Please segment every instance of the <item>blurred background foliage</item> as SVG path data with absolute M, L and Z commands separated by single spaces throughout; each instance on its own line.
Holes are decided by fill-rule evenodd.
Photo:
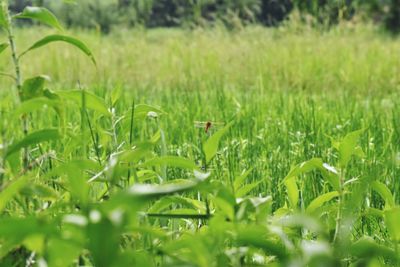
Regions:
M 220 23 L 228 28 L 239 28 L 245 25 L 255 23 L 267 26 L 276 26 L 287 20 L 295 18 L 318 27 L 330 27 L 342 21 L 359 19 L 363 21 L 372 22 L 383 26 L 388 30 L 394 33 L 400 32 L 400 0 L 10 0 L 12 11 L 19 12 L 27 5 L 42 5 L 49 8 L 70 27 L 87 28 L 94 28 L 106 33 L 117 27 L 209 27 Z

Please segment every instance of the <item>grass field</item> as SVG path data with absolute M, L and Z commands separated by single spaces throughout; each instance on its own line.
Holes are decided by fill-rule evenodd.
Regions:
M 45 74 L 52 78 L 46 85 L 57 93 L 57 102 L 17 103 L 11 79 L 1 77 L 0 125 L 2 146 L 0 208 L 0 256 L 6 266 L 24 266 L 26 259 L 53 266 L 262 266 L 378 266 L 399 264 L 400 138 L 400 44 L 398 39 L 383 35 L 373 28 L 345 26 L 323 33 L 303 28 L 266 29 L 254 27 L 235 32 L 220 29 L 191 31 L 159 29 L 146 31 L 119 31 L 103 37 L 91 32 L 75 32 L 91 49 L 97 62 L 97 67 L 75 49 L 59 43 L 33 51 L 21 60 L 24 78 Z M 21 50 L 49 31 L 39 28 L 17 31 L 16 38 Z M 21 128 L 20 116 L 28 113 L 29 133 L 42 132 L 28 140 Z M 0 71 L 13 72 L 9 52 L 3 52 Z M 28 148 L 30 166 L 23 168 L 19 151 Z M 213 123 L 209 131 L 197 126 L 197 121 Z M 137 182 L 150 184 L 154 187 L 137 187 Z

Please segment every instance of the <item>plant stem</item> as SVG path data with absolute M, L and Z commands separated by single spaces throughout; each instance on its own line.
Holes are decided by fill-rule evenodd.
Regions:
M 344 175 L 344 169 L 342 168 L 340 172 L 340 188 L 338 202 L 338 210 L 336 220 L 336 224 L 334 237 L 333 242 L 335 243 L 337 242 L 339 237 L 342 220 L 342 216 L 343 200 L 343 193 Z
M 7 25 L 6 30 L 11 50 L 11 55 L 14 66 L 15 72 L 15 79 L 17 90 L 19 103 L 22 101 L 22 76 L 19 61 L 17 54 L 17 48 L 15 42 L 15 38 L 13 32 L 12 21 L 11 16 L 9 10 L 7 1 L 5 1 L 3 6 L 7 21 Z M 28 121 L 27 114 L 23 114 L 21 118 L 22 120 L 22 124 L 23 132 L 25 136 L 28 134 L 28 129 L 29 125 Z M 23 165 L 25 169 L 29 164 L 28 160 L 29 156 L 28 148 L 24 148 L 23 153 Z

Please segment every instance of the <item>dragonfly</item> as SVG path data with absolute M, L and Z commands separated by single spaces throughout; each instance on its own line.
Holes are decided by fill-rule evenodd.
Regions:
M 203 128 L 205 132 L 205 133 L 209 133 L 210 129 L 213 128 L 213 129 L 218 128 L 224 125 L 225 124 L 221 122 L 205 121 L 195 121 L 194 124 L 196 128 Z

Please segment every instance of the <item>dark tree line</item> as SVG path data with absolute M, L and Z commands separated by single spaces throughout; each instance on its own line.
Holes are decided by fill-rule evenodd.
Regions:
M 14 12 L 20 12 L 27 4 L 45 5 L 54 11 L 64 22 L 67 26 L 78 27 L 96 27 L 105 32 L 110 31 L 113 26 L 122 25 L 131 26 L 142 25 L 146 27 L 161 27 L 204 26 L 219 22 L 231 27 L 253 23 L 258 23 L 268 26 L 276 26 L 286 19 L 295 8 L 302 15 L 312 16 L 319 24 L 332 25 L 341 20 L 350 19 L 357 14 L 361 14 L 365 17 L 383 25 L 393 32 L 400 32 L 400 0 L 10 0 L 11 7 Z

